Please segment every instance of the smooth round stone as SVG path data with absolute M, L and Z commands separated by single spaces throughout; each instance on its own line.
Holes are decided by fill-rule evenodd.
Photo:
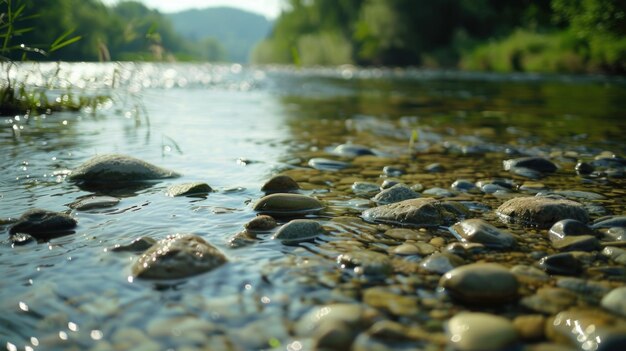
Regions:
M 545 190 L 546 188 L 544 184 L 543 183 L 533 182 L 525 182 L 519 187 L 519 191 L 521 191 L 531 193 L 537 193 Z
M 245 224 L 244 223 L 244 228 L 249 231 L 268 231 L 276 227 L 277 223 L 273 217 L 266 215 L 259 215 L 254 218 Z
M 276 175 L 270 179 L 262 186 L 261 190 L 267 194 L 272 193 L 291 192 L 300 189 L 298 183 L 292 178 L 286 175 Z
M 445 171 L 445 169 L 441 164 L 437 163 L 434 163 L 427 165 L 425 168 L 426 171 L 430 173 L 440 173 Z
M 610 242 L 611 241 L 626 241 L 626 227 L 612 227 L 607 230 L 606 234 L 606 238 L 608 238 Z
M 450 230 L 456 238 L 463 242 L 478 243 L 490 248 L 501 249 L 506 249 L 514 247 L 516 244 L 516 239 L 510 234 L 492 225 L 481 219 L 469 219 L 457 223 L 449 228 Z
M 436 200 L 431 198 L 417 198 L 371 208 L 363 212 L 362 216 L 364 220 L 371 222 L 378 222 L 421 227 L 437 226 L 446 225 L 470 215 L 469 211 L 463 205 L 453 202 Z
M 508 302 L 514 300 L 517 296 L 518 282 L 515 276 L 506 268 L 498 264 L 490 263 L 475 263 L 455 268 L 443 275 L 439 282 L 440 286 L 446 289 L 452 298 L 463 303 L 472 304 L 495 304 Z
M 543 173 L 551 173 L 556 171 L 557 167 L 554 163 L 547 159 L 540 157 L 523 157 L 521 158 L 511 159 L 503 161 L 504 170 L 510 171 L 513 168 L 524 168 Z
M 543 315 L 537 314 L 532 315 L 524 315 L 516 317 L 513 321 L 513 325 L 517 332 L 520 337 L 525 340 L 540 340 L 544 338 L 544 331 L 545 327 L 546 319 Z
M 534 311 L 549 314 L 555 314 L 576 304 L 578 298 L 576 294 L 565 289 L 559 288 L 548 287 L 546 288 L 541 288 L 534 294 L 521 299 L 520 304 L 526 308 Z
M 192 182 L 190 183 L 177 184 L 170 186 L 167 190 L 167 195 L 171 197 L 184 196 L 202 196 L 208 194 L 214 190 L 207 184 L 202 182 Z
M 254 244 L 256 241 L 256 233 L 245 230 L 236 234 L 229 238 L 228 243 L 231 248 L 239 248 Z
M 523 177 L 536 180 L 541 178 L 546 174 L 529 168 L 521 167 L 511 167 L 511 168 L 507 170 L 513 174 Z
M 405 200 L 419 198 L 420 194 L 413 191 L 407 186 L 403 184 L 397 184 L 389 188 L 382 191 L 371 199 L 378 204 L 382 205 L 399 202 Z
M 385 166 L 383 169 L 383 174 L 390 177 L 397 177 L 402 175 L 405 174 L 405 170 L 401 168 L 392 166 Z
M 119 198 L 108 196 L 87 196 L 79 199 L 70 204 L 69 203 L 69 207 L 80 211 L 84 211 L 92 209 L 106 208 L 111 207 L 116 205 L 120 202 Z
M 582 272 L 582 266 L 581 262 L 577 259 L 570 253 L 560 253 L 558 254 L 550 255 L 543 258 L 539 261 L 539 266 L 543 269 L 549 274 L 564 275 L 576 275 Z
M 612 216 L 610 217 L 604 217 L 599 219 L 595 221 L 594 222 L 591 226 L 594 229 L 610 228 L 617 227 L 626 227 L 626 216 Z
M 291 194 L 279 193 L 265 196 L 256 202 L 253 207 L 254 210 L 262 214 L 277 215 L 287 216 L 292 215 L 299 215 L 319 212 L 324 206 L 320 201 L 312 197 L 298 194 Z
M 389 258 L 384 254 L 372 251 L 353 251 L 355 252 L 345 253 L 338 256 L 337 262 L 341 268 L 348 269 L 353 269 L 355 273 L 370 276 L 387 276 L 393 272 L 393 267 Z
M 575 167 L 575 171 L 580 175 L 587 175 L 592 173 L 595 169 L 592 165 L 586 162 L 578 162 Z
M 518 341 L 517 333 L 511 321 L 505 318 L 491 314 L 474 312 L 462 312 L 457 314 L 448 321 L 447 326 L 447 333 L 449 341 L 449 345 L 454 349 L 460 351 L 494 351 L 503 350 Z
M 511 268 L 510 272 L 517 276 L 519 281 L 533 281 L 544 282 L 549 280 L 550 278 L 545 272 L 535 267 L 526 265 L 516 265 Z
M 43 238 L 50 234 L 68 231 L 76 227 L 77 221 L 67 214 L 38 209 L 31 209 L 22 214 L 15 223 L 9 230 L 10 234 L 23 233 L 29 234 L 36 238 Z
M 357 304 L 341 304 L 332 304 L 314 307 L 297 321 L 294 328 L 296 335 L 306 337 L 316 336 L 329 326 L 337 327 L 344 325 L 357 332 L 370 326 L 379 316 L 378 312 L 366 306 Z
M 368 182 L 354 182 L 351 187 L 352 192 L 357 195 L 362 196 L 370 196 L 379 192 L 380 189 L 378 185 L 374 183 Z
M 336 171 L 344 169 L 350 166 L 350 164 L 346 162 L 339 161 L 323 158 L 314 158 L 309 160 L 308 165 L 315 169 L 326 171 Z
M 375 155 L 375 153 L 370 149 L 364 146 L 355 144 L 341 144 L 336 147 L 333 151 L 333 153 L 341 156 L 352 157 L 367 155 Z
M 200 237 L 192 234 L 177 234 L 168 236 L 164 239 L 159 241 L 141 255 L 132 267 L 132 274 L 138 278 L 151 279 L 175 279 L 188 277 L 212 270 L 222 265 L 227 262 L 226 257 L 216 248 L 208 243 Z
M 486 251 L 485 245 L 476 243 L 462 242 L 455 242 L 447 245 L 444 250 L 445 251 L 452 254 L 464 257 L 482 253 Z
M 560 251 L 593 251 L 601 249 L 600 243 L 596 237 L 589 235 L 580 235 L 578 236 L 569 236 L 562 239 L 554 240 L 552 242 L 552 246 L 556 249 Z
M 435 253 L 425 258 L 420 264 L 420 267 L 429 272 L 443 274 L 448 272 L 463 264 L 463 260 L 459 257 L 453 254 L 445 253 Z
M 380 190 L 388 189 L 398 184 L 400 184 L 397 180 L 391 179 L 385 179 L 382 183 L 380 187 Z
M 626 322 L 607 313 L 600 310 L 586 309 L 572 309 L 559 313 L 546 324 L 546 336 L 552 341 L 563 344 L 570 344 L 581 350 L 609 351 L 626 350 Z
M 451 188 L 457 191 L 464 192 L 469 192 L 478 191 L 478 187 L 473 183 L 468 180 L 463 179 L 459 179 L 452 183 Z
M 612 260 L 616 263 L 623 265 L 626 265 L 626 250 L 617 247 L 611 246 L 607 246 L 602 250 L 601 254 L 606 257 L 610 258 Z
M 477 187 L 481 188 L 481 189 L 486 185 L 496 185 L 500 187 L 500 188 L 509 189 L 509 190 L 517 187 L 517 186 L 516 182 L 511 179 L 503 178 L 494 178 L 496 179 L 483 180 L 476 182 Z
M 558 191 L 553 191 L 549 193 L 559 195 L 565 197 L 569 199 L 592 200 L 603 200 L 607 198 L 605 196 L 597 193 L 585 191 L 567 190 L 562 190 Z
M 554 223 L 563 219 L 575 219 L 584 222 L 588 222 L 588 215 L 585 209 L 580 203 L 564 199 L 557 199 L 549 197 L 536 196 L 534 197 L 519 197 L 511 199 L 502 204 L 496 211 L 499 217 L 505 222 L 516 223 L 543 228 L 552 226 Z
M 551 241 L 554 241 L 562 239 L 568 236 L 589 235 L 593 235 L 593 231 L 584 223 L 580 221 L 572 219 L 565 219 L 555 223 L 549 230 L 549 237 Z
M 285 244 L 292 244 L 311 240 L 326 232 L 317 221 L 305 219 L 294 219 L 282 226 L 272 237 L 272 239 L 279 240 Z
M 155 239 L 149 237 L 140 237 L 135 239 L 128 244 L 124 245 L 116 244 L 110 251 L 117 251 L 121 252 L 125 251 L 132 252 L 142 252 L 148 249 L 157 242 Z
M 437 197 L 452 197 L 456 196 L 456 194 L 450 190 L 438 187 L 433 187 L 435 188 L 430 188 L 423 191 L 422 194 Z
M 419 254 L 419 250 L 416 246 L 412 244 L 405 243 L 398 246 L 394 247 L 392 251 L 393 253 L 398 255 L 405 256 L 417 255 Z
M 481 187 L 481 191 L 486 194 L 493 194 L 497 192 L 510 192 L 510 189 L 506 187 L 502 186 L 498 184 L 494 184 L 488 183 L 489 184 L 485 184 Z
M 601 306 L 610 312 L 623 317 L 626 317 L 626 286 L 622 286 L 612 290 L 602 298 L 601 302 Z
M 126 155 L 108 154 L 94 157 L 81 165 L 70 173 L 68 179 L 72 181 L 103 182 L 123 182 L 152 180 L 179 177 L 177 173 L 151 164 L 141 160 Z
M 391 238 L 401 240 L 410 240 L 419 241 L 417 240 L 427 241 L 433 238 L 428 233 L 416 230 L 404 228 L 393 228 L 385 231 L 384 235 Z

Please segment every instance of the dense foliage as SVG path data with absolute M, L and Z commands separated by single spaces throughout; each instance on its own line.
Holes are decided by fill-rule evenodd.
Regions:
M 459 65 L 463 68 L 508 71 L 600 71 L 623 74 L 626 70 L 626 0 L 620 0 L 409 0 L 288 0 L 288 9 L 278 19 L 270 37 L 258 45 L 254 54 L 254 61 L 262 63 L 275 62 L 308 65 L 319 64 L 326 65 L 347 64 L 454 66 Z

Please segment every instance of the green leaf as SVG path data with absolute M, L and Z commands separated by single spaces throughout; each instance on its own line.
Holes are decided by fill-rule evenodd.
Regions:
M 80 36 L 76 36 L 72 38 L 60 43 L 55 46 L 51 46 L 48 51 L 51 52 L 58 50 L 66 46 L 74 43 L 78 41 L 83 37 Z

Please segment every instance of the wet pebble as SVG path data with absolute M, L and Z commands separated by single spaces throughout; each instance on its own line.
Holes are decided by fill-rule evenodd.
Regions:
M 15 223 L 9 229 L 10 234 L 23 233 L 29 234 L 37 238 L 44 238 L 55 233 L 66 232 L 76 227 L 77 221 L 67 214 L 39 209 L 31 209 L 22 214 Z
M 312 197 L 298 194 L 289 194 L 280 193 L 268 195 L 260 199 L 254 204 L 253 209 L 262 214 L 274 215 L 281 216 L 300 215 L 319 212 L 324 206 L 320 201 Z
M 604 217 L 597 220 L 593 222 L 594 223 L 590 226 L 594 229 L 597 229 L 617 227 L 626 227 L 626 216 L 613 216 L 609 217 Z
M 334 154 L 341 156 L 349 157 L 353 157 L 367 155 L 375 155 L 374 151 L 364 146 L 355 144 L 341 144 L 336 147 L 333 151 Z
M 481 219 L 466 219 L 468 220 L 461 221 L 450 227 L 450 230 L 455 237 L 462 242 L 479 243 L 489 248 L 500 249 L 508 249 L 514 247 L 516 244 L 516 239 L 510 234 L 496 227 Z
M 532 266 L 524 265 L 514 265 L 509 271 L 518 277 L 518 281 L 524 282 L 539 283 L 543 283 L 551 279 L 544 271 Z
M 286 193 L 296 191 L 301 188 L 296 181 L 292 178 L 286 175 L 276 175 L 270 179 L 262 186 L 261 190 L 267 194 L 276 193 Z
M 9 239 L 12 245 L 14 245 L 19 246 L 28 244 L 32 242 L 36 242 L 36 239 L 32 236 L 28 234 L 22 233 L 15 233 L 17 234 L 10 235 Z
M 497 184 L 487 183 L 489 184 L 485 184 L 480 188 L 483 193 L 488 194 L 492 194 L 500 192 L 501 193 L 505 193 L 510 192 L 510 189 L 501 185 Z
M 354 182 L 351 187 L 352 192 L 356 195 L 359 196 L 371 196 L 379 192 L 380 190 L 379 185 L 369 182 Z
M 372 201 L 376 202 L 377 204 L 382 205 L 399 202 L 405 200 L 419 198 L 420 194 L 413 191 L 407 186 L 403 184 L 397 184 L 382 191 L 372 198 Z
M 539 266 L 549 274 L 564 275 L 576 275 L 582 272 L 582 265 L 580 261 L 571 253 L 560 253 L 547 256 L 543 258 L 539 261 Z
M 423 191 L 422 194 L 441 198 L 448 197 L 453 197 L 457 194 L 447 189 L 442 188 L 438 187 L 433 187 L 435 188 L 430 188 Z
M 259 215 L 254 218 L 245 224 L 244 223 L 244 228 L 249 231 L 268 231 L 276 227 L 277 223 L 273 217 L 266 215 Z
M 607 198 L 605 196 L 594 192 L 585 191 L 569 190 L 560 190 L 556 191 L 552 191 L 547 194 L 554 194 L 562 196 L 569 199 L 578 200 L 603 200 Z
M 380 187 L 380 190 L 388 189 L 398 184 L 400 184 L 400 182 L 394 179 L 385 179 L 382 183 Z
M 442 274 L 446 273 L 464 264 L 463 259 L 453 254 L 447 253 L 435 253 L 425 258 L 420 264 L 420 267 L 429 272 L 437 273 Z
M 209 185 L 203 182 L 192 182 L 190 183 L 177 184 L 170 186 L 167 190 L 167 195 L 171 197 L 184 196 L 205 196 L 213 190 Z
M 464 257 L 472 256 L 473 255 L 482 253 L 486 251 L 485 245 L 477 243 L 465 242 L 456 242 L 448 244 L 445 248 L 444 251 L 452 254 Z
M 523 297 L 520 301 L 520 305 L 530 310 L 537 312 L 548 314 L 555 314 L 576 304 L 577 302 L 577 295 L 565 289 L 550 287 L 539 288 L 533 295 Z
M 608 258 L 609 258 L 616 263 L 623 265 L 626 265 L 626 250 L 621 248 L 610 246 L 606 246 L 602 251 L 602 255 Z
M 545 228 L 551 226 L 556 222 L 563 219 L 575 219 L 584 222 L 588 222 L 588 215 L 584 207 L 579 203 L 570 200 L 539 196 L 533 197 L 519 197 L 511 199 L 502 204 L 496 211 L 498 215 L 503 221 Z
M 383 174 L 390 177 L 398 177 L 406 173 L 406 172 L 403 168 L 391 166 L 385 166 L 383 169 Z
M 212 270 L 226 263 L 227 259 L 219 250 L 198 236 L 190 234 L 176 234 L 159 241 L 139 257 L 132 267 L 132 274 L 138 278 L 153 279 L 177 279 L 199 274 Z
M 601 301 L 601 306 L 610 312 L 623 317 L 626 317 L 626 286 L 621 286 L 623 287 L 616 288 L 612 290 L 603 297 Z
M 560 239 L 552 241 L 552 246 L 556 249 L 560 251 L 592 251 L 599 250 L 601 246 L 597 238 L 591 235 L 580 235 L 576 236 L 570 236 Z
M 517 342 L 518 338 L 517 333 L 512 322 L 505 318 L 491 314 L 475 312 L 462 312 L 457 314 L 447 322 L 447 332 L 449 339 L 449 345 L 454 349 L 460 351 L 494 351 L 503 350 Z
M 236 249 L 254 244 L 256 241 L 257 237 L 255 232 L 244 230 L 234 235 L 228 239 L 228 243 L 229 247 Z
M 610 228 L 606 231 L 605 236 L 608 240 L 613 241 L 626 241 L 626 227 L 614 227 Z
M 362 250 L 352 252 L 339 255 L 337 259 L 337 262 L 341 268 L 353 270 L 355 274 L 376 277 L 385 277 L 393 272 L 393 267 L 389 258 L 384 254 L 372 251 Z
M 313 158 L 309 160 L 308 165 L 313 168 L 324 171 L 336 171 L 344 169 L 350 166 L 350 164 L 346 162 L 338 161 L 330 159 L 322 158 Z
M 545 173 L 551 173 L 556 171 L 557 167 L 554 163 L 547 159 L 540 157 L 523 157 L 521 158 L 511 159 L 503 161 L 503 166 L 505 170 L 510 171 L 516 168 L 522 168 L 529 169 L 536 172 Z
M 363 212 L 362 216 L 366 221 L 419 226 L 434 226 L 445 225 L 465 217 L 469 216 L 469 211 L 462 205 L 454 202 L 442 201 L 429 198 L 418 198 L 376 207 L 367 210 Z
M 458 179 L 452 183 L 451 188 L 457 191 L 462 192 L 473 192 L 478 191 L 478 187 L 473 183 L 468 180 L 462 179 Z
M 508 269 L 501 265 L 492 263 L 474 263 L 455 268 L 443 275 L 439 283 L 441 287 L 445 288 L 452 298 L 463 303 L 472 304 L 495 304 L 508 302 L 514 300 L 517 296 L 518 282 L 515 276 Z
M 69 203 L 69 207 L 80 211 L 84 211 L 92 209 L 105 208 L 112 207 L 116 205 L 120 202 L 119 198 L 108 196 L 89 196 L 78 199 L 70 204 Z
M 540 340 L 544 338 L 544 333 L 546 318 L 542 315 L 536 314 L 531 315 L 524 315 L 516 317 L 513 321 L 513 325 L 521 339 L 531 341 Z
M 593 231 L 584 223 L 580 221 L 572 219 L 565 219 L 557 222 L 549 229 L 549 237 L 551 241 L 556 241 L 564 238 L 568 236 L 589 235 L 593 235 Z
M 126 155 L 108 154 L 94 157 L 82 164 L 71 172 L 67 179 L 74 181 L 97 182 L 119 182 L 140 181 L 178 177 L 177 173 L 148 163 L 144 161 Z
M 385 231 L 384 235 L 391 238 L 401 240 L 412 240 L 417 241 L 419 240 L 426 241 L 431 239 L 431 235 L 425 232 L 420 231 L 406 228 L 393 228 Z
M 572 345 L 580 350 L 613 351 L 622 350 L 626 349 L 626 323 L 622 318 L 621 320 L 600 310 L 588 309 L 572 309 L 559 313 L 546 324 L 546 334 L 549 340 L 559 343 Z
M 123 245 L 117 244 L 110 250 L 113 251 L 117 251 L 122 252 L 126 251 L 131 252 L 142 252 L 148 249 L 157 242 L 155 239 L 148 237 L 143 236 L 133 240 L 128 244 Z
M 580 175 L 588 175 L 592 173 L 595 169 L 592 165 L 586 162 L 578 162 L 575 167 L 575 171 Z
M 425 168 L 426 171 L 430 173 L 440 173 L 445 171 L 445 167 L 438 163 L 434 163 L 427 165 Z
M 306 219 L 294 219 L 282 226 L 272 237 L 272 239 L 279 240 L 285 244 L 293 244 L 314 239 L 314 238 L 325 233 L 325 231 L 321 225 L 317 221 Z

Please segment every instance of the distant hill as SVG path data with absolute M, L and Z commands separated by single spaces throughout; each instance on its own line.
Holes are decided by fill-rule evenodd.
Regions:
M 202 9 L 193 9 L 165 15 L 172 21 L 175 30 L 184 37 L 193 41 L 199 41 L 207 37 L 215 37 L 227 52 L 227 56 L 230 61 L 244 63 L 249 61 L 250 53 L 254 45 L 266 37 L 272 27 L 272 22 L 267 20 L 264 16 L 238 9 L 227 7 L 215 7 Z

